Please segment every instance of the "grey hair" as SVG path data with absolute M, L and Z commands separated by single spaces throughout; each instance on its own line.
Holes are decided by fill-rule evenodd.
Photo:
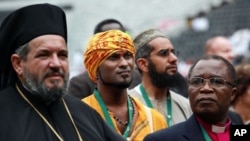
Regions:
M 28 54 L 30 50 L 28 44 L 28 43 L 25 44 L 19 47 L 15 50 L 15 53 L 21 57 L 22 59 L 26 60 L 27 58 L 27 54 Z

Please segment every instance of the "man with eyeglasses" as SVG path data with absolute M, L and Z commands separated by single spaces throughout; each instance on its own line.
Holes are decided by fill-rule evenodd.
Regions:
M 206 56 L 197 61 L 190 69 L 188 76 L 188 92 L 190 103 L 193 113 L 193 115 L 186 121 L 176 125 L 155 133 L 151 134 L 144 138 L 144 141 L 159 141 L 163 139 L 165 140 L 198 141 L 230 141 L 230 125 L 234 124 L 228 115 L 229 109 L 231 102 L 235 96 L 236 92 L 236 73 L 233 65 L 225 59 L 219 56 L 212 55 L 210 56 Z
M 142 78 L 142 83 L 138 85 L 128 93 L 132 96 L 136 97 L 142 102 L 150 108 L 154 108 L 164 115 L 169 127 L 177 123 L 184 121 L 191 116 L 192 112 L 189 103 L 188 99 L 170 89 L 171 86 L 176 86 L 178 81 L 177 80 L 178 76 L 177 67 L 177 58 L 174 47 L 170 41 L 160 30 L 156 29 L 149 29 L 142 32 L 134 38 L 134 42 L 136 49 L 135 61 Z
M 189 81 L 190 84 L 194 86 L 200 87 L 206 85 L 204 84 L 209 83 L 209 85 L 210 85 L 214 87 L 220 87 L 226 85 L 234 86 L 233 85 L 233 84 L 227 81 L 222 78 L 218 77 L 214 77 L 207 79 L 200 77 L 195 77 L 190 80 Z

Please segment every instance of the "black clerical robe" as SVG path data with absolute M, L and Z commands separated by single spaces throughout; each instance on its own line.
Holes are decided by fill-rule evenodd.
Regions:
M 0 91 L 0 141 L 58 141 L 58 139 L 49 127 L 28 103 L 22 98 L 20 94 L 17 90 L 15 86 L 12 86 Z M 119 135 L 104 122 L 98 113 L 84 103 L 70 95 L 66 95 L 63 97 L 70 111 L 74 121 L 84 141 L 123 141 L 124 139 Z M 69 117 L 62 101 L 62 100 L 57 101 L 47 105 L 42 101 L 34 96 L 24 89 L 21 84 L 17 84 L 23 93 L 40 112 L 50 123 L 59 134 L 65 141 L 77 141 L 79 140 L 75 129 Z

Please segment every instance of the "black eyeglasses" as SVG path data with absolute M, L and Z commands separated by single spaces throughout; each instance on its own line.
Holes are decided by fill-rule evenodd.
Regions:
M 193 86 L 198 87 L 204 86 L 207 81 L 209 85 L 213 87 L 221 87 L 227 85 L 229 85 L 233 87 L 233 84 L 227 81 L 222 78 L 218 77 L 214 77 L 207 79 L 200 77 L 194 77 L 189 80 L 189 84 Z

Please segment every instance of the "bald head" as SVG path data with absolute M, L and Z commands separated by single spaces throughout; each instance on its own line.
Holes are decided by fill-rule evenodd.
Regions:
M 232 62 L 234 56 L 233 56 L 231 43 L 230 42 L 226 37 L 221 36 L 218 36 L 208 39 L 205 45 L 205 54 L 208 55 L 217 55 L 223 57 L 229 61 Z

